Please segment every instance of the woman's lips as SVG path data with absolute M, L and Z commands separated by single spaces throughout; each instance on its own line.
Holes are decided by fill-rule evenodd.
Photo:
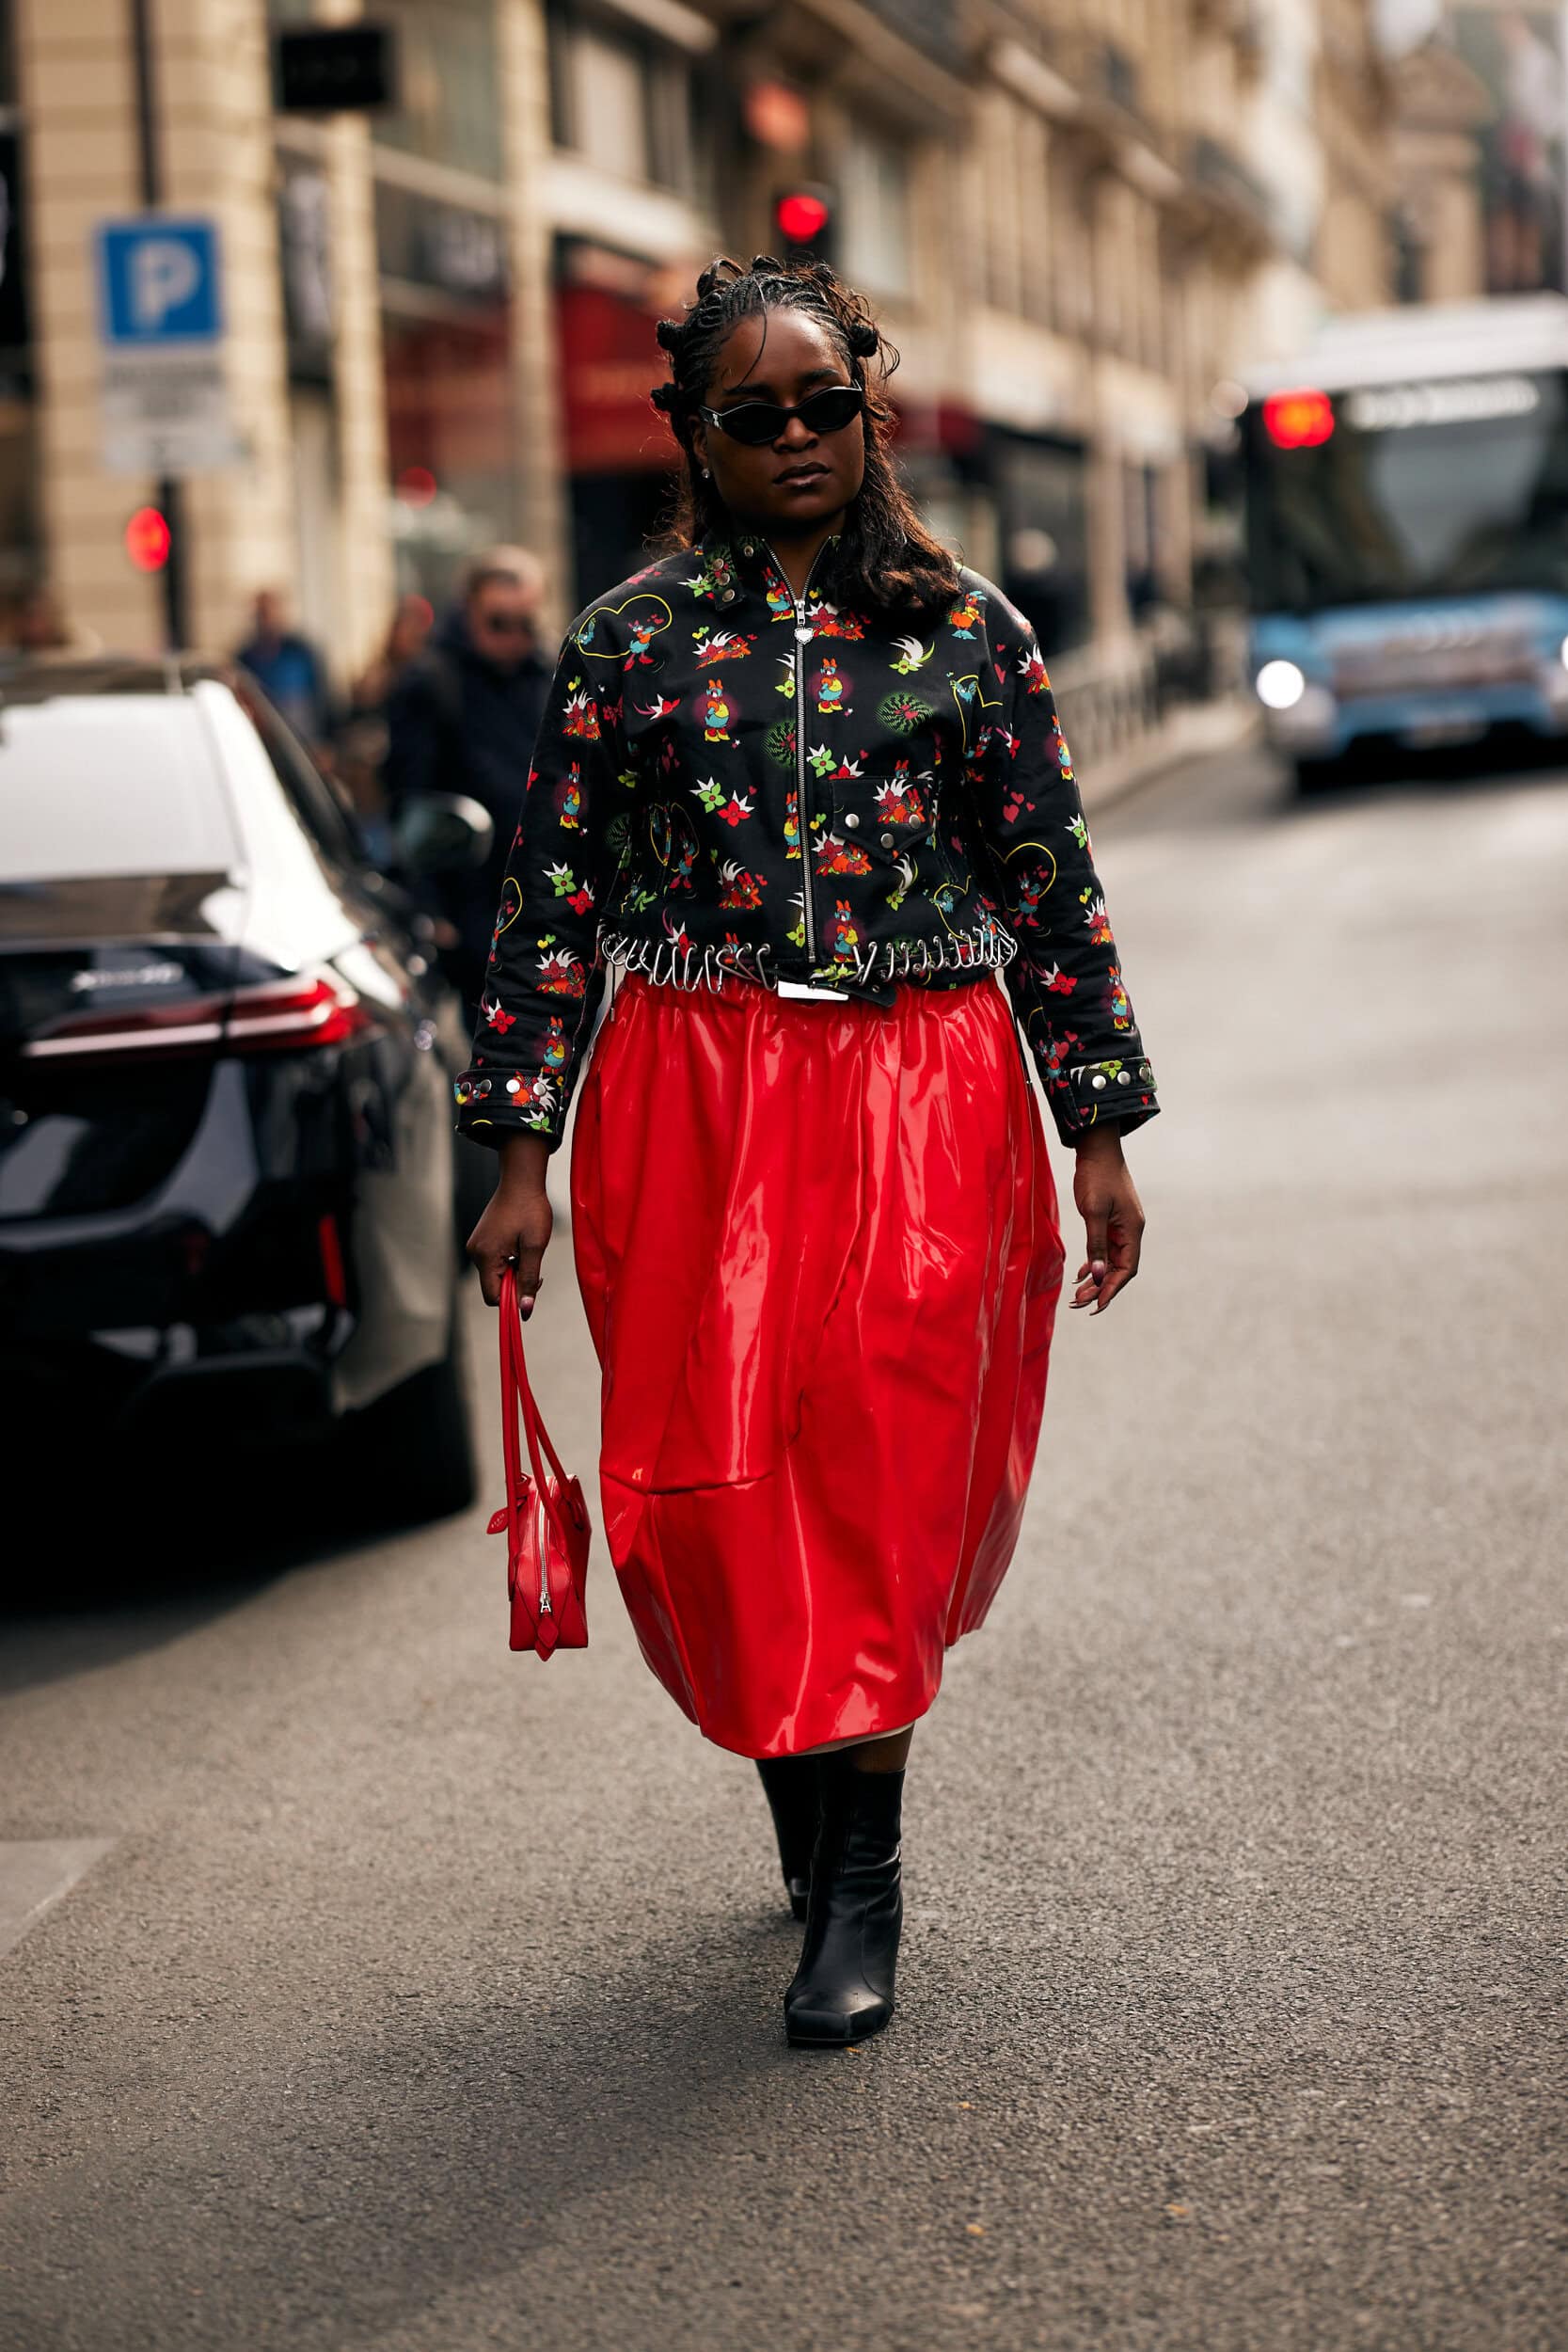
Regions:
M 826 478 L 829 469 L 821 464 L 790 469 L 780 473 L 776 478 L 776 486 L 784 487 L 796 486 L 806 487 Z

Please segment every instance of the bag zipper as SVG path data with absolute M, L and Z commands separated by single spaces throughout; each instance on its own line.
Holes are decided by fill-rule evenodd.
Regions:
M 541 1614 L 554 1613 L 547 1578 L 547 1565 L 544 1535 L 545 1512 L 542 1498 L 535 1493 L 535 1530 L 540 1579 L 539 1611 Z

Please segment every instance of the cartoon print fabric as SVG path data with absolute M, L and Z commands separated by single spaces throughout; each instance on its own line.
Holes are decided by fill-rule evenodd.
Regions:
M 1043 660 L 1029 627 L 992 585 L 968 570 L 946 614 L 926 616 L 917 634 L 836 607 L 812 583 L 800 609 L 765 545 L 742 538 L 663 557 L 588 609 L 568 632 L 531 769 L 499 911 L 471 1065 L 457 1085 L 460 1125 L 484 1141 L 519 1127 L 556 1143 L 610 963 L 681 988 L 805 981 L 889 1006 L 898 983 L 950 989 L 1000 967 L 1065 1140 L 1100 1120 L 1136 1123 L 1157 1108 Z

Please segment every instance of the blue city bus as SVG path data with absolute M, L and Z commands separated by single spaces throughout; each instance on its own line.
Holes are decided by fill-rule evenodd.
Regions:
M 1548 294 L 1364 314 L 1329 323 L 1291 364 L 1254 374 L 1241 421 L 1246 492 L 1251 673 L 1269 737 L 1306 791 L 1332 779 L 1353 753 L 1383 741 L 1412 747 L 1479 743 L 1499 728 L 1552 739 L 1568 735 L 1568 299 Z

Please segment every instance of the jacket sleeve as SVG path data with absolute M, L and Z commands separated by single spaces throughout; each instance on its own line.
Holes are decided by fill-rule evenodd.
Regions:
M 1157 1113 L 1154 1081 L 1125 987 L 1074 774 L 1035 633 L 998 598 L 991 636 L 993 670 L 976 688 L 978 727 L 967 769 L 981 841 L 979 863 L 1019 950 L 1004 975 L 1018 1018 L 1036 1059 L 1059 1134 L 1070 1143 L 1091 1126 L 1113 1121 L 1131 1128 Z
M 480 1141 L 496 1146 L 509 1131 L 538 1134 L 554 1149 L 562 1137 L 566 1110 L 603 993 L 603 969 L 597 954 L 597 921 L 610 861 L 607 835 L 619 779 L 629 769 L 623 738 L 618 667 L 611 683 L 587 677 L 584 659 L 569 639 L 546 703 L 508 862 L 469 1065 L 457 1083 L 458 1126 Z

